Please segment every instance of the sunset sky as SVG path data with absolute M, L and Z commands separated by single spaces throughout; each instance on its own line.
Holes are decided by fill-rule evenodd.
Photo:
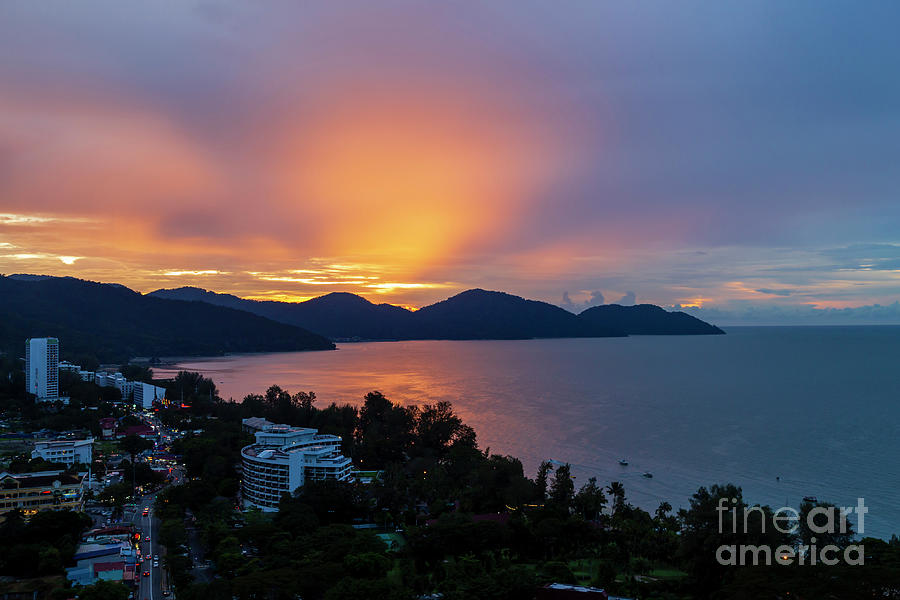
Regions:
M 473 287 L 501 290 L 578 309 L 602 301 L 692 305 L 723 319 L 791 322 L 814 310 L 893 304 L 900 297 L 900 4 L 893 2 L 384 2 L 4 2 L 0 16 L 0 272 L 68 275 L 126 285 L 140 291 L 191 285 L 252 298 L 300 300 L 332 291 L 353 291 L 375 301 L 418 307 Z M 900 322 L 896 304 L 875 320 Z

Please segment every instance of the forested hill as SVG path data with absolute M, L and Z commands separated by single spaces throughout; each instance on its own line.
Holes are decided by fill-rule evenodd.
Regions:
M 724 331 L 717 327 L 681 311 L 667 311 L 658 306 L 647 304 L 628 306 L 612 304 L 592 307 L 579 314 L 579 319 L 598 327 L 617 327 L 631 335 L 695 335 L 724 334 Z
M 151 292 L 152 296 L 200 301 L 237 308 L 312 330 L 334 339 L 386 340 L 445 339 L 522 339 L 556 337 L 589 337 L 622 336 L 623 332 L 614 328 L 582 323 L 577 316 L 551 304 L 526 299 L 506 293 L 472 289 L 416 311 L 388 304 L 374 304 L 359 296 L 348 293 L 332 293 L 303 302 L 295 303 L 245 300 L 229 294 L 221 294 L 189 287 Z
M 103 284 L 70 278 L 13 275 L 0 277 L 0 348 L 12 356 L 24 356 L 24 341 L 30 337 L 59 337 L 62 357 L 92 356 L 102 362 L 120 362 L 136 356 L 153 357 L 195 355 L 216 355 L 229 352 L 260 352 L 334 349 L 334 345 L 330 340 L 301 328 L 261 317 L 247 312 L 203 303 L 164 299 L 143 295 L 118 284 Z
M 197 301 L 239 309 L 311 330 L 335 340 L 355 339 L 364 340 L 461 339 L 517 339 L 563 337 L 603 337 L 633 334 L 708 334 L 723 333 L 720 329 L 683 313 L 671 312 L 649 304 L 632 307 L 607 305 L 575 315 L 557 306 L 501 292 L 472 289 L 415 311 L 388 304 L 374 304 L 359 296 L 344 292 L 332 293 L 303 302 L 254 301 L 192 287 L 162 289 L 149 293 L 154 297 Z

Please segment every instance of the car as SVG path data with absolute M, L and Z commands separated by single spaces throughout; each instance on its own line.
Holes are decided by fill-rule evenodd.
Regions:
M 159 559 L 159 555 L 157 554 L 158 555 L 154 555 L 153 559 L 154 561 L 158 561 Z
M 148 535 L 144 540 L 144 541 L 149 542 L 151 541 L 151 537 Z
M 143 574 L 144 577 L 149 577 L 150 575 L 150 571 L 144 571 Z
M 154 568 L 158 568 L 159 567 L 159 563 L 158 560 L 154 560 L 153 565 Z

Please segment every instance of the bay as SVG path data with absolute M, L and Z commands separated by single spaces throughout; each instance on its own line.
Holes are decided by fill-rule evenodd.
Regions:
M 276 384 L 292 392 L 315 391 L 320 407 L 332 402 L 360 404 L 366 391 L 379 390 L 395 402 L 420 405 L 448 399 L 466 422 L 476 429 L 480 447 L 521 458 L 530 477 L 543 459 L 572 463 L 577 487 L 594 475 L 603 483 L 623 481 L 629 501 L 652 511 L 663 500 L 682 507 L 698 486 L 730 482 L 743 486 L 745 500 L 774 506 L 797 506 L 805 495 L 849 507 L 863 497 L 870 511 L 865 518 L 865 534 L 884 538 L 900 531 L 900 408 L 900 327 L 867 327 L 733 327 L 723 336 L 634 336 L 626 338 L 558 339 L 514 341 L 423 341 L 340 344 L 338 351 L 242 355 L 186 360 L 173 367 L 154 370 L 157 377 L 167 377 L 182 369 L 201 372 L 213 378 L 222 396 L 238 400 Z M 620 457 L 629 460 L 627 468 L 617 464 Z

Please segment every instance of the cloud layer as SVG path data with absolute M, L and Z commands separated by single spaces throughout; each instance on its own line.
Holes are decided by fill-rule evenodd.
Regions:
M 758 2 L 744 5 L 591 3 L 556 6 L 529 2 L 369 3 L 184 3 L 131 5 L 92 0 L 74 5 L 4 4 L 0 11 L 0 161 L 0 271 L 68 274 L 123 283 L 141 290 L 189 284 L 251 297 L 298 299 L 340 289 L 410 306 L 422 305 L 468 287 L 488 287 L 555 302 L 569 289 L 566 308 L 577 310 L 606 298 L 720 308 L 749 303 L 769 306 L 837 308 L 892 303 L 900 296 L 900 172 L 900 44 L 894 30 L 900 9 L 890 2 L 865 5 Z

